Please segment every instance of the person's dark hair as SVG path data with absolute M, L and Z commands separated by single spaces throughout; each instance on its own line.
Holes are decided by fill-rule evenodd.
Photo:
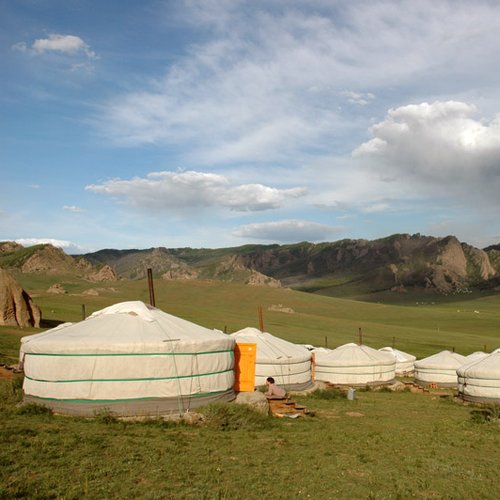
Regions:
M 266 379 L 268 383 L 274 384 L 275 382 L 275 381 L 273 377 L 269 377 Z

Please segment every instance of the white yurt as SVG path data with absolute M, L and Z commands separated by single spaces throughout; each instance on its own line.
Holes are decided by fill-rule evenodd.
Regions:
M 403 351 L 401 351 L 392 347 L 384 347 L 379 349 L 379 351 L 384 352 L 390 353 L 395 357 L 396 363 L 396 375 L 401 376 L 405 376 L 413 374 L 414 370 L 414 364 L 416 360 L 416 357 Z
M 482 351 L 476 351 L 472 353 L 466 356 L 465 355 L 466 360 L 466 364 L 473 362 L 475 362 L 488 356 L 489 354 Z
M 466 362 L 466 357 L 457 353 L 446 350 L 415 362 L 415 382 L 420 385 L 424 385 L 436 384 L 440 387 L 457 387 L 457 379 L 456 370 Z
M 43 404 L 61 413 L 81 415 L 93 415 L 97 412 L 106 410 L 118 415 L 152 415 L 177 412 L 182 413 L 189 409 L 218 400 L 228 400 L 234 398 L 234 340 L 221 332 L 208 329 L 171 315 L 138 301 L 120 303 L 96 312 L 80 323 L 62 325 L 43 333 L 22 338 L 21 359 L 25 375 L 23 388 L 26 402 Z
M 459 395 L 465 400 L 475 402 L 493 403 L 500 404 L 500 352 L 496 352 L 471 362 L 467 363 L 456 370 L 458 381 L 458 387 Z
M 357 386 L 362 385 L 382 385 L 392 382 L 395 376 L 396 362 L 395 358 L 391 353 L 382 352 L 365 345 L 360 345 L 353 343 L 349 343 L 332 350 L 322 348 L 314 350 L 315 356 L 315 379 L 328 382 L 333 384 Z
M 267 332 L 261 332 L 258 328 L 247 327 L 230 335 L 236 342 L 249 343 L 256 343 L 255 387 L 264 386 L 268 377 L 273 377 L 277 384 L 288 390 L 302 390 L 312 386 L 311 373 L 311 352 L 304 347 L 274 336 Z

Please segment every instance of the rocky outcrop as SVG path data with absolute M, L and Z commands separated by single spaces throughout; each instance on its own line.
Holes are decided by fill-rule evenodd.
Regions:
M 487 280 L 491 278 L 497 274 L 497 272 L 487 253 L 483 250 L 469 246 L 470 245 L 463 245 L 464 250 L 473 269 L 475 269 L 479 278 L 483 280 Z
M 40 327 L 41 313 L 39 307 L 35 305 L 29 295 L 17 282 L 11 275 L 4 270 L 0 268 L 0 325 L 4 325 L 25 327 L 29 326 L 36 327 Z
M 43 245 L 33 251 L 33 253 L 22 263 L 21 270 L 23 273 L 44 272 L 52 274 L 74 271 L 75 267 L 74 259 L 62 250 L 51 245 L 47 244 L 48 245 Z
M 267 286 L 273 288 L 281 288 L 281 282 L 271 277 L 265 275 L 257 271 L 251 270 L 249 278 L 245 282 L 245 284 L 256 286 Z
M 171 261 L 170 267 L 161 277 L 166 280 L 190 280 L 197 279 L 199 275 L 198 271 L 190 266 L 186 264 L 181 261 Z
M 61 284 L 57 283 L 54 283 L 47 291 L 47 293 L 54 294 L 66 294 L 67 292 Z
M 295 312 L 292 308 L 283 306 L 282 304 L 274 304 L 268 307 L 268 311 L 280 312 L 289 314 L 293 314 Z
M 10 253 L 23 249 L 23 247 L 19 244 L 13 241 L 3 241 L 5 242 L 0 242 L 0 254 Z
M 76 269 L 85 273 L 90 273 L 95 269 L 91 262 L 84 258 L 85 257 L 79 257 L 81 258 L 76 258 Z
M 99 271 L 88 276 L 87 279 L 92 282 L 113 281 L 117 281 L 118 277 L 112 267 L 108 265 L 104 265 Z

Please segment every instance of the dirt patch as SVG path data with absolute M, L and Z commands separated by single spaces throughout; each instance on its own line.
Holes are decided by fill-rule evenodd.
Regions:
M 336 419 L 341 418 L 335 410 L 316 410 L 316 415 L 321 418 L 332 419 Z
M 14 372 L 11 370 L 9 370 L 2 366 L 1 368 L 0 366 L 0 379 L 4 379 L 10 380 L 14 379 Z
M 355 417 L 361 417 L 366 416 L 362 413 L 358 412 L 346 412 L 345 414 L 346 416 Z

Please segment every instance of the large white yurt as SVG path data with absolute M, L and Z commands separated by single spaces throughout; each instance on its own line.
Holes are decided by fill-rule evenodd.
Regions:
M 476 402 L 487 402 L 500 404 L 500 352 L 495 352 L 491 354 L 461 366 L 456 371 L 458 379 L 458 391 L 460 396 L 465 400 Z
M 274 336 L 267 332 L 261 332 L 258 328 L 247 327 L 230 335 L 236 342 L 249 343 L 256 343 L 255 387 L 264 386 L 268 377 L 273 377 L 277 384 L 288 390 L 302 390 L 312 386 L 311 373 L 311 352 L 304 347 Z
M 391 353 L 382 352 L 365 345 L 360 345 L 353 343 L 349 343 L 332 350 L 318 349 L 314 350 L 315 356 L 315 379 L 325 381 L 333 384 L 357 386 L 364 385 L 381 385 L 389 383 L 394 380 L 396 365 L 395 357 Z
M 396 361 L 396 375 L 401 376 L 405 376 L 413 374 L 414 370 L 414 364 L 416 360 L 416 357 L 403 351 L 401 351 L 392 347 L 383 347 L 378 350 L 382 352 L 386 352 L 391 354 L 395 357 Z
M 440 387 L 457 387 L 457 379 L 456 370 L 467 361 L 465 357 L 457 353 L 446 350 L 415 362 L 415 382 L 420 385 L 424 385 L 436 384 Z
M 224 333 L 208 329 L 171 315 L 138 301 L 120 303 L 96 312 L 80 323 L 62 325 L 43 333 L 23 338 L 20 353 L 25 375 L 24 386 L 25 401 L 43 404 L 63 414 L 90 415 L 106 410 L 118 415 L 155 415 L 165 413 L 182 412 L 209 402 L 234 398 L 234 340 Z

